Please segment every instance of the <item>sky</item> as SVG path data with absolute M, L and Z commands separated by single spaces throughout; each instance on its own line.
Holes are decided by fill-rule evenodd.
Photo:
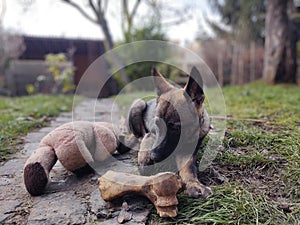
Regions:
M 103 35 L 99 27 L 95 25 L 82 16 L 77 10 L 63 3 L 59 0 L 6 0 L 6 10 L 3 21 L 3 27 L 11 31 L 21 34 L 25 34 L 35 36 L 43 36 L 66 37 L 78 38 L 99 39 L 103 39 Z M 193 0 L 184 1 L 182 0 L 163 0 L 164 4 L 169 4 L 180 8 L 184 4 L 189 4 L 191 7 L 191 15 L 187 22 L 174 26 L 169 27 L 165 30 L 170 40 L 178 41 L 182 44 L 192 42 L 202 28 L 207 33 L 211 34 L 210 30 L 203 20 L 204 16 L 214 20 L 218 20 L 218 17 L 213 13 L 206 0 L 197 1 Z M 121 17 L 117 10 L 120 8 L 116 5 L 118 1 L 109 1 L 110 5 L 108 16 L 109 25 L 115 41 L 118 41 L 122 39 L 120 22 L 121 24 Z M 142 15 L 134 22 L 139 22 L 143 20 L 143 16 L 147 14 L 146 8 L 142 5 L 139 9 Z M 0 1 L 0 10 L 1 8 L 1 0 Z M 78 2 L 80 0 L 74 0 Z

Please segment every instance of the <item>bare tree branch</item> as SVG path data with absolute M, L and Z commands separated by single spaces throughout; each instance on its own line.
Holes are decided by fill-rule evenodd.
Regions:
M 239 121 L 243 121 L 257 123 L 272 123 L 266 120 L 255 119 L 247 118 L 238 118 L 221 116 L 210 116 L 211 119 L 216 120 L 226 120 Z
M 145 0 L 145 3 L 150 6 L 156 15 L 160 18 L 161 18 L 161 13 L 159 9 L 160 8 L 158 3 L 157 0 Z
M 99 21 L 99 13 L 94 4 L 92 0 L 89 0 L 89 6 L 91 7 L 97 18 L 98 23 Z
M 154 8 L 157 8 L 158 2 L 157 0 L 146 0 L 145 2 L 150 6 Z
M 183 8 L 181 8 L 179 9 L 173 6 L 165 5 L 161 6 L 161 7 L 166 15 L 168 15 L 169 18 L 173 18 L 171 20 L 162 22 L 162 25 L 165 26 L 169 26 L 178 25 L 183 23 L 192 18 L 191 10 L 191 6 L 188 5 Z
M 97 20 L 96 20 L 87 14 L 79 5 L 74 2 L 70 0 L 63 0 L 61 1 L 72 6 L 78 10 L 84 17 L 93 23 L 94 23 L 98 24 Z
M 127 20 L 127 24 L 128 24 L 128 20 L 129 16 L 128 9 L 127 1 L 125 0 L 123 0 L 122 3 L 123 4 L 122 7 L 122 18 L 123 16 L 122 20 Z M 125 27 L 125 23 L 122 22 L 121 25 L 122 31 L 125 39 L 126 41 L 126 35 L 125 35 L 127 32 Z
M 123 10 L 125 14 L 127 19 L 130 20 L 132 20 L 136 13 L 139 5 L 141 2 L 141 0 L 136 0 L 136 1 L 132 10 L 130 14 L 129 12 L 128 5 L 128 0 L 123 0 Z
M 142 0 L 136 0 L 135 4 L 132 11 L 130 16 L 131 20 L 132 20 L 136 13 L 139 5 L 141 1 Z
M 123 0 L 123 13 L 124 13 L 127 20 L 127 22 L 130 17 L 128 9 L 128 1 L 127 0 Z
M 102 9 L 102 0 L 98 0 L 97 4 L 98 6 L 98 12 L 104 16 L 104 13 Z
M 185 22 L 190 19 L 191 19 L 192 16 L 191 15 L 189 16 L 183 17 L 169 21 L 163 22 L 162 23 L 163 26 L 172 26 L 181 24 Z
M 96 19 L 92 18 L 86 11 L 84 11 L 82 7 L 73 1 L 71 0 L 61 0 L 61 1 L 70 5 L 77 9 L 82 15 L 90 21 L 96 24 L 101 28 L 103 32 L 108 45 L 108 49 L 112 49 L 114 45 L 113 43 L 112 36 L 109 29 L 106 19 L 102 10 L 101 7 L 102 0 L 98 0 L 97 3 L 97 5 L 91 0 L 88 1 L 88 4 L 91 8 L 96 17 Z
M 97 3 L 99 11 L 100 10 L 102 10 L 102 0 L 98 0 Z
M 103 10 L 102 8 L 102 12 L 105 16 L 106 11 L 107 13 L 108 5 L 108 0 L 105 0 L 104 3 Z
M 122 23 L 122 30 L 126 41 L 130 42 L 131 41 L 128 35 L 129 34 L 131 33 L 133 23 L 133 19 L 137 12 L 137 11 L 139 4 L 140 6 L 141 0 L 136 0 L 136 1 L 131 12 L 129 12 L 128 0 L 123 0 L 122 3 L 122 7 L 123 19 L 126 20 L 127 24 L 124 23 Z M 127 25 L 127 28 L 126 26 Z

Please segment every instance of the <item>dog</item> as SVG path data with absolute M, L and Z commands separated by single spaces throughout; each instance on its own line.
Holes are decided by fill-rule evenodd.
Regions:
M 212 193 L 212 190 L 199 182 L 197 175 L 197 168 L 198 150 L 203 140 L 210 130 L 210 119 L 204 105 L 205 94 L 204 95 L 202 78 L 197 68 L 193 66 L 188 80 L 184 88 L 176 87 L 170 83 L 153 67 L 152 74 L 155 86 L 157 90 L 157 98 L 146 102 L 141 99 L 135 101 L 130 108 L 128 116 L 128 124 L 130 132 L 137 138 L 142 138 L 141 144 L 141 148 L 138 154 L 138 162 L 141 173 L 148 175 L 157 164 L 173 168 L 175 165 L 183 184 L 184 192 L 192 197 L 200 197 L 205 198 Z

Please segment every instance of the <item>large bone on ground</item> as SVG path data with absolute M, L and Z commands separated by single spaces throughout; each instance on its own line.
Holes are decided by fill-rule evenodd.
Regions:
M 144 176 L 136 175 L 125 173 L 119 172 L 109 171 L 99 178 L 99 188 L 102 198 L 106 201 L 110 201 L 120 197 L 127 194 L 137 194 L 142 195 L 148 198 L 155 206 L 160 217 L 177 217 L 177 209 L 178 201 L 176 195 L 182 187 L 182 183 L 180 178 L 173 173 L 169 172 L 160 173 L 153 176 Z

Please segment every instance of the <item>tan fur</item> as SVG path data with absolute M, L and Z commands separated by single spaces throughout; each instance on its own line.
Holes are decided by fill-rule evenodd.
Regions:
M 26 162 L 24 168 L 24 180 L 27 190 L 33 195 L 37 195 L 41 193 L 34 188 L 35 173 L 32 168 L 39 168 L 38 165 L 42 166 L 48 179 L 49 173 L 52 168 L 58 159 L 66 169 L 73 172 L 86 166 L 86 165 L 95 161 L 102 161 L 106 159 L 114 152 L 115 152 L 119 144 L 118 140 L 111 124 L 103 122 L 99 122 L 93 123 L 85 121 L 78 121 L 76 122 L 67 123 L 57 128 L 44 137 L 41 141 L 38 149 L 34 151 L 30 157 Z M 32 194 L 30 190 L 34 190 Z

